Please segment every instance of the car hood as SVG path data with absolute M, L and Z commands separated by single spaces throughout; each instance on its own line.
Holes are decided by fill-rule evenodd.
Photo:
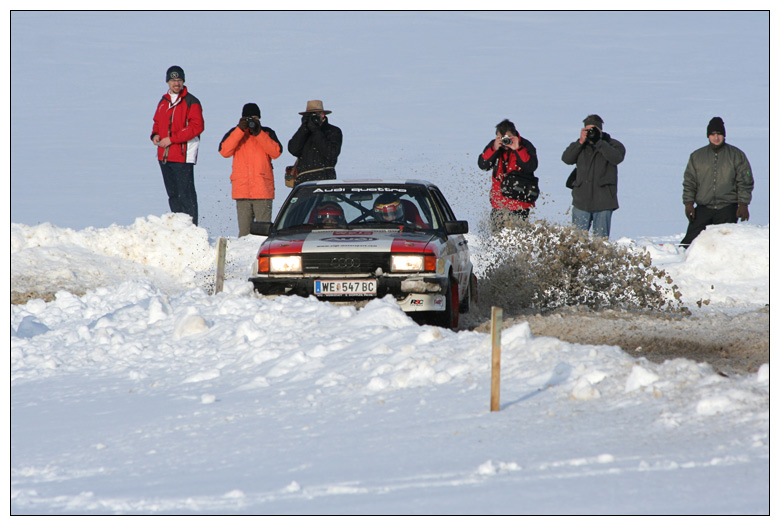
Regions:
M 261 245 L 260 252 L 266 254 L 288 254 L 330 252 L 384 252 L 413 253 L 424 252 L 427 246 L 439 237 L 429 232 L 410 231 L 402 232 L 397 229 L 366 229 L 364 230 L 316 230 L 309 232 L 298 232 L 271 236 Z

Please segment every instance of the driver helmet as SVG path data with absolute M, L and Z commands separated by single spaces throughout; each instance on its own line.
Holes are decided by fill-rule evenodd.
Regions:
M 317 207 L 315 219 L 317 224 L 321 224 L 325 226 L 330 226 L 334 227 L 344 225 L 345 223 L 344 212 L 340 205 L 333 203 L 327 203 Z
M 388 222 L 397 221 L 403 221 L 404 217 L 403 207 L 399 196 L 392 194 L 383 194 L 376 199 L 374 206 L 374 210 L 381 219 Z

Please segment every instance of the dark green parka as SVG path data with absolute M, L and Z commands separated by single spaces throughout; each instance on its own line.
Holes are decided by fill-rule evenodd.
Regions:
M 754 182 L 750 165 L 745 154 L 740 149 L 724 142 L 719 148 L 709 145 L 702 147 L 691 154 L 684 174 L 683 187 L 683 204 L 694 203 L 714 209 L 719 209 L 732 204 L 750 204 Z

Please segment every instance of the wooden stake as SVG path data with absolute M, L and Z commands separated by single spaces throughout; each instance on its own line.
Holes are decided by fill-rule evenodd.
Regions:
M 225 268 L 227 238 L 219 238 L 218 242 L 217 261 L 216 281 L 215 288 L 215 294 L 222 292 L 223 287 Z
M 502 308 L 498 307 L 491 307 L 491 331 L 492 353 L 491 395 L 490 408 L 491 412 L 500 410 L 500 373 L 501 351 L 501 336 L 503 312 Z

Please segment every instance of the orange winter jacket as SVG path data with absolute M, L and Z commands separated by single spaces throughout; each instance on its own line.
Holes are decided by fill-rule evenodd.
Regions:
M 275 133 L 271 128 L 261 126 L 261 132 L 255 136 L 236 127 L 225 134 L 219 146 L 219 153 L 226 158 L 233 157 L 231 180 L 233 199 L 274 199 L 274 183 L 273 168 L 271 160 L 279 157 L 282 152 L 282 147 Z

